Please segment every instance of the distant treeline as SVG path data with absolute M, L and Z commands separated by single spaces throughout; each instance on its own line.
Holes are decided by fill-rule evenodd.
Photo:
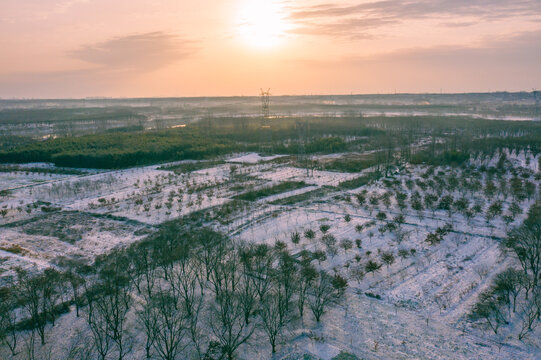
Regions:
M 205 159 L 236 152 L 253 151 L 264 151 L 281 154 L 318 153 L 329 153 L 352 151 L 380 150 L 375 158 L 368 158 L 355 164 L 335 162 L 336 171 L 358 171 L 375 163 L 391 163 L 394 152 L 400 151 L 408 161 L 417 162 L 460 164 L 472 154 L 480 153 L 491 154 L 495 151 L 505 148 L 512 150 L 531 150 L 535 155 L 541 150 L 541 123 L 479 120 L 469 118 L 431 117 L 362 118 L 358 117 L 311 117 L 303 119 L 281 118 L 267 120 L 270 125 L 263 126 L 260 118 L 209 118 L 183 128 L 147 131 L 139 131 L 127 129 L 119 133 L 112 132 L 74 137 L 63 137 L 44 141 L 22 142 L 0 150 L 0 162 L 18 163 L 35 162 L 52 162 L 61 167 L 106 168 L 119 168 L 188 159 Z M 425 144 L 421 149 L 415 148 L 421 139 Z M 432 144 L 425 142 L 432 139 Z
M 424 151 L 414 154 L 410 159 L 411 164 L 422 164 L 422 163 L 430 165 L 444 165 L 457 166 L 461 165 L 465 162 L 470 158 L 470 153 L 465 151 L 449 150 L 451 151 L 446 151 L 433 155 L 428 151 Z
M 260 150 L 262 143 L 267 143 L 274 153 L 297 153 L 299 149 L 297 131 L 290 123 L 274 122 L 271 131 L 253 126 L 243 128 L 226 119 L 220 126 L 207 127 L 204 123 L 184 128 L 150 131 L 131 131 L 120 133 L 106 133 L 76 137 L 64 137 L 15 146 L 8 150 L 0 151 L 0 162 L 16 163 L 39 162 L 53 162 L 56 166 L 67 167 L 96 168 L 119 168 L 188 159 L 203 159 L 235 152 L 252 151 Z M 338 130 L 331 127 L 324 132 L 319 124 L 311 133 L 305 148 L 305 152 L 332 152 L 346 150 L 346 142 L 342 137 L 328 136 L 334 133 L 347 134 L 345 126 L 339 126 Z M 366 132 L 375 132 L 369 128 Z M 287 145 L 287 140 L 294 140 Z
M 53 174 L 72 175 L 80 175 L 85 174 L 87 172 L 75 169 L 57 168 L 33 167 L 25 167 L 5 165 L 0 165 L 0 173 L 22 172 L 27 173 Z
M 235 151 L 238 147 L 233 141 L 222 138 L 210 138 L 203 136 L 196 131 L 178 129 L 168 131 L 138 132 L 131 132 L 119 134 L 112 133 L 77 137 L 67 137 L 38 142 L 8 151 L 0 152 L 0 162 L 24 163 L 29 162 L 53 162 L 56 166 L 90 168 L 118 168 L 176 160 L 189 159 L 201 159 Z
M 7 151 L 0 151 L 0 162 L 17 163 L 40 162 L 51 162 L 60 167 L 95 168 L 119 168 L 188 159 L 204 159 L 235 152 L 255 151 L 259 149 L 257 144 L 243 144 L 220 136 L 208 137 L 203 136 L 196 131 L 175 129 L 170 131 L 125 133 L 120 136 L 115 134 L 105 134 L 71 138 L 63 138 L 35 143 Z M 346 148 L 344 140 L 334 137 L 315 140 L 309 147 L 309 152 L 331 152 Z M 280 153 L 297 152 L 297 146 L 285 147 L 280 149 L 277 145 L 276 152 Z
M 0 109 L 0 122 L 4 124 L 28 124 L 45 123 L 68 122 L 97 122 L 106 120 L 111 121 L 122 119 L 130 119 L 134 120 L 145 119 L 144 115 L 138 113 L 147 109 L 143 108 L 134 109 L 129 107 L 112 107 L 108 108 L 102 107 L 90 107 L 86 108 L 61 108 L 39 109 Z

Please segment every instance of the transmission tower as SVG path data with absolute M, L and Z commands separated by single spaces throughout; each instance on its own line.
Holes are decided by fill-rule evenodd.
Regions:
M 270 112 L 269 108 L 270 102 L 270 88 L 265 91 L 261 88 L 260 90 L 261 90 L 260 94 L 262 107 L 262 115 L 264 119 L 268 119 L 270 116 Z

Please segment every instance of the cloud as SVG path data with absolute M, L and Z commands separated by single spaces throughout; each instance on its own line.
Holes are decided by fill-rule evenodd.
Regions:
M 433 92 L 442 90 L 446 92 L 469 92 L 502 90 L 517 91 L 538 88 L 541 77 L 541 44 L 538 40 L 541 36 L 541 30 L 529 32 L 519 33 L 510 36 L 484 40 L 475 46 L 465 46 L 458 44 L 454 46 L 411 47 L 369 56 L 352 56 L 335 57 L 331 54 L 324 59 L 300 58 L 290 60 L 292 66 L 300 66 L 312 74 L 316 74 L 313 87 L 322 86 L 324 92 L 337 92 L 336 88 L 343 92 L 375 93 L 379 92 L 386 93 L 395 91 L 404 92 Z
M 340 5 L 329 3 L 310 6 L 292 8 L 289 18 L 298 25 L 301 30 L 296 32 L 306 34 L 335 36 L 356 37 L 367 30 L 394 24 L 399 24 L 414 19 L 431 19 L 436 18 L 448 20 L 444 25 L 450 27 L 469 26 L 478 22 L 515 17 L 523 17 L 533 21 L 538 21 L 541 14 L 541 0 L 517 0 L 513 1 L 503 0 L 413 0 L 409 1 L 391 0 L 377 0 L 349 5 Z M 470 18 L 468 22 L 464 21 L 464 17 Z M 341 31 L 333 31 L 335 27 Z M 476 21 L 469 21 L 472 17 Z M 329 32 L 325 33 L 326 28 Z
M 297 27 L 291 30 L 291 33 L 303 35 L 323 35 L 335 37 L 342 37 L 354 40 L 365 39 L 371 39 L 375 38 L 375 35 L 367 33 L 367 30 L 373 29 L 392 24 L 397 22 L 395 20 L 383 18 L 353 18 L 349 19 L 346 19 L 339 22 L 329 22 L 325 23 L 321 22 L 317 23 L 307 22 L 298 22 Z
M 197 49 L 197 42 L 184 40 L 174 35 L 162 32 L 153 32 L 148 33 L 116 37 L 106 41 L 82 46 L 75 50 L 68 52 L 68 56 L 93 65 L 73 70 L 34 72 L 25 72 L 0 74 L 0 96 L 33 96 L 50 98 L 66 96 L 75 97 L 86 96 L 90 94 L 95 95 L 113 94 L 123 92 L 138 81 L 141 76 L 191 56 Z
M 191 55 L 196 49 L 195 42 L 183 40 L 175 35 L 162 32 L 151 32 L 148 33 L 116 37 L 106 41 L 93 44 L 85 45 L 68 53 L 69 56 L 83 61 L 97 65 L 103 69 L 115 71 L 151 71 L 165 66 L 187 57 Z
M 476 22 L 470 21 L 452 21 L 450 22 L 444 22 L 440 24 L 443 26 L 444 26 L 452 28 L 459 28 L 472 26 L 476 24 Z
M 429 65 L 434 66 L 461 66 L 473 68 L 486 66 L 491 67 L 501 65 L 505 65 L 509 67 L 515 67 L 538 64 L 541 62 L 541 30 L 536 31 L 525 32 L 495 39 L 491 39 L 481 43 L 476 46 L 437 46 L 425 48 L 416 48 L 404 49 L 370 57 L 356 58 L 363 61 L 388 62 L 401 62 L 413 64 L 417 64 L 421 66 Z
M 442 87 L 447 90 L 459 91 L 516 90 L 527 90 L 538 86 L 538 79 L 541 79 L 541 41 L 541 30 L 493 39 L 489 39 L 474 46 L 439 46 L 407 48 L 369 56 L 348 56 L 329 61 L 297 60 L 295 62 L 323 73 L 330 72 L 333 78 L 342 79 L 345 73 L 352 80 L 344 86 L 353 87 L 358 86 L 367 92 L 400 90 L 421 92 L 438 90 Z
M 349 16 L 354 15 L 401 18 L 422 18 L 435 15 L 489 17 L 503 17 L 518 16 L 541 15 L 541 5 L 539 0 L 517 0 L 513 1 L 503 0 L 415 0 L 411 1 L 389 0 L 381 0 L 346 6 L 340 6 L 332 4 L 328 4 L 305 7 L 293 11 L 291 17 L 297 19 Z
M 448 45 L 440 46 L 405 48 L 379 54 L 363 56 L 347 56 L 332 60 L 297 59 L 292 61 L 318 67 L 340 68 L 345 67 L 360 67 L 370 65 L 374 65 L 404 68 L 439 68 L 443 71 L 447 68 L 473 69 L 492 68 L 500 66 L 520 68 L 522 66 L 526 69 L 536 69 L 541 74 L 541 69 L 538 65 L 541 61 L 541 43 L 539 39 L 541 35 L 541 30 L 525 32 L 495 39 L 489 39 L 474 46 Z

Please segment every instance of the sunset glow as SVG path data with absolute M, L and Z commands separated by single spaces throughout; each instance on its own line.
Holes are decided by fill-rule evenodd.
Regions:
M 538 1 L 507 2 L 503 1 L 429 1 L 275 0 L 204 0 L 199 2 L 171 0 L 120 0 L 113 3 L 106 0 L 3 0 L 0 16 L 0 97 L 173 96 L 238 95 L 255 94 L 262 87 L 272 87 L 274 94 L 428 92 L 508 91 L 529 90 L 540 86 L 535 80 L 541 78 L 541 8 Z
M 240 6 L 238 17 L 238 29 L 240 37 L 249 45 L 261 49 L 267 49 L 272 48 L 282 43 L 290 26 L 285 19 L 285 13 L 282 4 L 275 1 L 257 0 L 245 0 Z

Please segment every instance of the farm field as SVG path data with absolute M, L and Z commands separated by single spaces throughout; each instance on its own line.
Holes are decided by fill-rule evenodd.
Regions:
M 374 168 L 345 173 L 301 168 L 293 158 L 262 157 L 254 153 L 232 155 L 219 162 L 180 162 L 116 170 L 95 171 L 74 175 L 67 174 L 5 173 L 0 208 L 4 210 L 0 219 L 0 284 L 7 286 L 23 273 L 36 274 L 52 268 L 62 273 L 75 263 L 92 263 L 109 252 L 131 247 L 160 232 L 164 223 L 184 224 L 189 228 L 202 227 L 224 234 L 234 243 L 280 249 L 296 259 L 312 258 L 313 268 L 348 281 L 340 299 L 325 312 L 321 324 L 308 315 L 290 320 L 289 328 L 278 341 L 275 358 L 299 358 L 303 356 L 330 359 L 348 353 L 363 359 L 401 359 L 406 358 L 469 359 L 478 357 L 500 359 L 537 359 L 540 355 L 540 329 L 535 327 L 519 341 L 516 336 L 521 327 L 522 315 L 513 313 L 495 335 L 483 321 L 472 321 L 470 314 L 480 295 L 488 290 L 497 275 L 515 263 L 500 245 L 510 228 L 520 226 L 538 201 L 539 177 L 539 156 L 528 152 L 507 152 L 504 171 L 493 172 L 497 158 L 472 158 L 462 167 L 400 164 L 386 177 L 374 177 Z M 60 353 L 71 346 L 83 346 L 77 335 L 88 327 L 84 317 L 75 317 L 73 310 L 59 317 L 41 350 Z M 247 359 L 268 358 L 270 352 L 263 329 L 257 326 L 253 336 L 238 348 L 239 357 Z M 143 331 L 132 333 L 133 348 L 125 358 L 136 359 L 143 357 Z M 139 327 L 136 310 L 128 310 L 125 322 Z M 369 178 L 365 185 L 352 188 L 343 185 L 360 178 Z
M 541 301 L 539 257 L 541 122 L 492 119 L 504 102 L 516 111 L 533 106 L 528 94 L 504 95 L 427 96 L 437 105 L 426 105 L 426 115 L 411 110 L 426 100 L 421 96 L 396 96 L 392 98 L 363 96 L 336 97 L 331 107 L 327 98 L 276 98 L 275 115 L 264 118 L 254 115 L 251 103 L 201 117 L 204 106 L 220 108 L 228 99 L 193 99 L 181 109 L 174 107 L 186 99 L 157 100 L 148 108 L 143 100 L 90 101 L 95 107 L 78 108 L 78 101 L 3 101 L 0 117 L 7 116 L 0 152 L 0 357 L 17 360 L 93 359 L 262 359 L 538 359 L 541 355 L 539 312 Z M 478 98 L 485 100 L 485 115 L 470 107 Z M 367 114 L 379 105 L 384 112 Z M 442 115 L 443 107 L 458 113 Z M 295 104 L 299 112 L 288 112 Z M 172 116 L 177 111 L 186 118 Z
M 502 1 L 354 0 L 115 1 L 62 0 L 4 1 L 0 1 L 0 166 L 0 360 L 541 360 L 541 0 Z

